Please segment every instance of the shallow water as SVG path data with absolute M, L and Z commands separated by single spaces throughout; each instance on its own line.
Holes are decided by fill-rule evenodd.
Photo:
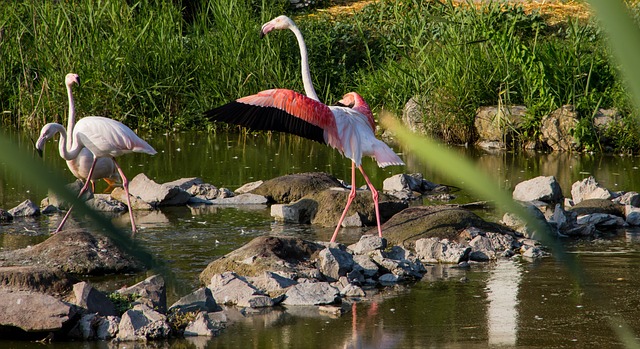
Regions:
M 517 260 L 472 266 L 468 271 L 439 266 L 431 267 L 425 279 L 413 285 L 386 290 L 376 295 L 373 302 L 358 303 L 355 309 L 338 318 L 321 315 L 315 309 L 284 312 L 278 309 L 256 315 L 236 314 L 231 325 L 217 338 L 180 340 L 151 344 L 146 347 L 253 348 L 482 348 L 491 347 L 520 348 L 619 347 L 618 338 L 609 325 L 609 320 L 621 318 L 636 333 L 640 333 L 639 279 L 637 272 L 640 235 L 631 229 L 611 239 L 570 244 L 570 250 L 587 274 L 587 289 L 579 288 L 563 264 L 551 258 L 535 261 Z M 139 154 L 122 157 L 119 162 L 130 179 L 141 172 L 160 183 L 184 177 L 199 177 L 216 186 L 234 189 L 247 182 L 298 172 L 323 171 L 349 181 L 350 165 L 335 150 L 292 136 L 182 133 L 145 137 L 159 152 L 155 157 Z M 212 260 L 263 234 L 293 235 L 311 239 L 328 239 L 333 229 L 308 225 L 283 224 L 272 221 L 267 207 L 223 207 L 205 206 L 199 208 L 177 207 L 135 214 L 142 231 L 135 237 L 174 272 L 168 293 L 170 303 L 198 286 L 198 274 Z M 471 158 L 480 169 L 492 173 L 503 188 L 510 189 L 520 181 L 540 175 L 556 175 L 566 196 L 570 196 L 571 184 L 591 174 L 602 184 L 613 190 L 639 190 L 638 157 L 501 152 L 493 153 L 459 147 L 454 147 L 459 154 Z M 0 249 L 20 248 L 43 241 L 61 217 L 54 215 L 35 218 L 18 219 L 13 223 L 0 225 Z M 37 203 L 48 194 L 44 184 L 31 183 L 10 171 L 6 164 L 0 164 L 0 208 L 9 209 L 27 198 Z M 377 188 L 390 174 L 419 172 L 434 183 L 454 184 L 456 179 L 442 178 L 437 171 L 396 147 L 408 166 L 380 169 L 369 159 L 363 164 Z M 109 291 L 142 280 L 146 274 L 91 279 L 101 290 Z M 63 172 L 70 182 L 73 178 L 57 154 L 54 142 L 49 143 L 43 160 L 48 166 Z M 46 347 L 67 348 L 104 348 L 106 343 L 55 343 Z M 454 193 L 456 204 L 478 200 L 465 192 L 463 183 Z M 342 242 L 356 241 L 363 230 L 351 229 L 339 236 Z M 0 347 L 36 348 L 34 343 L 0 342 Z M 113 217 L 114 224 L 126 230 L 129 224 L 127 214 Z M 29 150 L 32 144 L 24 135 L 13 134 L 14 141 Z M 98 193 L 107 186 L 100 182 L 97 188 Z M 70 224 L 88 224 L 71 220 Z M 491 213 L 479 212 L 491 218 Z

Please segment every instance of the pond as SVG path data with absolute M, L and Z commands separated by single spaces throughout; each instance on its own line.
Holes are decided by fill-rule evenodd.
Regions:
M 567 249 L 589 277 L 585 288 L 578 287 L 572 272 L 552 257 L 534 261 L 516 258 L 459 269 L 432 265 L 424 279 L 414 284 L 384 290 L 374 296 L 372 302 L 357 303 L 353 310 L 338 318 L 321 315 L 315 310 L 284 311 L 277 309 L 253 315 L 235 313 L 234 322 L 219 337 L 177 340 L 139 347 L 218 348 L 424 348 L 476 348 L 497 347 L 522 348 L 605 347 L 621 346 L 611 324 L 621 319 L 635 333 L 640 333 L 640 280 L 637 271 L 640 260 L 640 231 L 627 229 L 606 240 L 567 242 Z M 186 177 L 199 177 L 208 183 L 233 190 L 245 183 L 298 172 L 321 171 L 349 180 L 351 164 L 333 149 L 292 136 L 276 134 L 196 133 L 144 136 L 159 153 L 154 156 L 136 154 L 120 157 L 119 162 L 130 179 L 142 172 L 159 183 Z M 168 296 L 170 303 L 199 286 L 198 275 L 210 261 L 235 249 L 257 236 L 268 234 L 298 236 L 309 239 L 328 240 L 334 228 L 274 222 L 267 207 L 228 207 L 204 206 L 197 208 L 175 207 L 149 212 L 136 212 L 136 219 L 142 229 L 136 238 L 170 267 L 173 276 L 169 283 Z M 503 189 L 510 190 L 520 181 L 540 175 L 555 175 L 566 196 L 570 196 L 571 183 L 592 175 L 610 190 L 640 191 L 638 172 L 640 158 L 632 156 L 511 152 L 490 152 L 461 147 L 451 147 L 457 153 L 472 160 L 480 170 L 492 173 Z M 421 173 L 431 182 L 457 185 L 452 203 L 464 203 L 479 200 L 471 195 L 453 178 L 443 178 L 436 170 L 395 146 L 408 166 L 379 169 L 371 159 L 365 160 L 364 167 L 377 188 L 385 178 L 398 173 Z M 43 241 L 62 217 L 55 215 L 21 219 L 0 226 L 0 249 L 17 249 Z M 13 173 L 6 164 L 0 164 L 0 208 L 8 210 L 28 198 L 37 203 L 48 194 L 43 183 L 29 183 L 22 175 Z M 106 292 L 142 280 L 149 274 L 89 280 Z M 53 170 L 61 171 L 70 182 L 74 179 L 57 153 L 56 143 L 48 142 L 43 160 Z M 61 348 L 112 347 L 106 343 L 54 343 L 51 347 Z M 363 229 L 349 229 L 338 236 L 341 242 L 349 243 L 358 239 Z M 32 144 L 26 135 L 13 133 L 9 136 L 22 148 L 31 152 Z M 0 347 L 35 348 L 35 343 L 0 342 Z M 112 218 L 116 226 L 128 229 L 127 214 Z M 107 185 L 99 183 L 96 190 L 100 193 Z M 478 212 L 497 219 L 492 212 Z M 87 224 L 73 220 L 70 224 Z

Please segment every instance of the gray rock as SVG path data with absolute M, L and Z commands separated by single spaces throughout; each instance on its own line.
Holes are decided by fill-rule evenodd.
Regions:
M 123 212 L 127 211 L 127 207 L 124 203 L 114 199 L 113 200 L 110 194 L 94 194 L 94 197 L 91 199 L 86 201 L 86 204 L 91 208 L 97 211 L 106 212 L 116 213 Z
M 318 205 L 316 201 L 309 199 L 304 199 L 304 198 L 290 204 L 275 204 L 271 206 L 271 216 L 277 220 L 292 223 L 306 224 L 310 223 L 317 213 Z
M 522 218 L 512 213 L 508 212 L 504 214 L 501 222 L 506 226 L 522 234 L 526 237 L 535 237 L 536 230 L 532 227 Z M 547 227 L 547 229 L 551 229 L 544 215 L 537 206 L 530 202 L 520 202 L 520 203 L 528 214 L 528 218 L 535 221 L 541 226 Z
M 216 274 L 211 278 L 211 282 L 208 286 L 217 302 L 221 304 L 234 305 L 240 303 L 245 304 L 249 304 L 251 299 L 257 296 L 263 296 L 262 292 L 248 282 L 247 280 L 233 272 L 226 272 L 222 274 Z
M 221 198 L 226 198 L 235 196 L 233 192 L 226 188 L 218 188 L 213 185 L 206 183 L 199 184 L 195 184 L 190 187 L 186 189 L 191 195 L 197 198 L 205 200 L 211 200 Z
M 348 247 L 349 250 L 353 251 L 354 254 L 366 254 L 372 252 L 376 250 L 383 250 L 387 247 L 387 243 L 385 239 L 373 234 L 366 234 L 361 236 L 360 240 L 356 243 L 349 246 Z
M 117 316 L 108 316 L 106 317 L 98 317 L 98 321 L 96 325 L 95 334 L 97 339 L 102 340 L 108 340 L 116 337 L 118 330 L 119 325 L 121 318 Z
M 614 215 L 603 213 L 594 213 L 592 214 L 581 215 L 577 217 L 577 224 L 582 225 L 594 225 L 597 227 L 619 227 L 624 226 L 625 220 L 621 217 Z
M 58 298 L 66 296 L 73 289 L 73 284 L 77 282 L 76 278 L 70 277 L 60 270 L 42 266 L 36 265 L 34 266 L 12 266 L 0 267 L 0 284 L 3 289 L 13 291 L 31 291 L 48 294 Z
M 131 204 L 131 208 L 130 209 L 138 211 L 149 211 L 154 209 L 154 206 L 133 195 L 129 195 L 129 199 Z M 126 194 L 123 188 L 117 187 L 110 193 L 110 197 L 114 200 L 116 200 L 124 204 L 127 203 Z
M 187 191 L 194 186 L 198 186 L 199 185 L 204 184 L 204 182 L 201 178 L 197 177 L 189 177 L 187 178 L 180 178 L 180 179 L 164 183 L 164 185 L 168 186 L 169 187 L 178 187 L 183 190 Z M 191 194 L 194 195 L 196 194 Z
M 349 253 L 336 248 L 325 248 L 319 252 L 318 256 L 319 262 L 319 268 L 322 274 L 326 276 L 329 279 L 337 280 L 341 276 L 345 276 L 348 272 L 352 270 L 354 263 L 352 255 Z
M 399 277 L 398 276 L 391 273 L 387 273 L 382 275 L 378 278 L 378 282 L 379 282 L 383 285 L 388 285 L 397 283 L 399 281 Z
M 52 205 L 57 207 L 60 209 L 69 209 L 69 203 L 65 201 L 61 198 L 53 191 L 49 190 L 47 198 L 43 199 L 40 206 L 43 207 L 48 205 Z M 66 185 L 65 188 L 77 196 L 84 184 L 81 180 L 77 180 L 73 182 Z M 93 198 L 93 193 L 90 191 L 86 191 L 83 195 L 82 200 L 87 200 Z
M 554 176 L 539 176 L 535 178 L 521 182 L 516 185 L 512 194 L 514 200 L 523 201 L 534 201 L 538 200 L 549 203 L 554 204 L 558 203 L 562 200 L 563 196 L 561 188 L 559 184 Z
M 428 134 L 428 129 L 424 122 L 425 109 L 429 108 L 422 102 L 423 98 L 419 97 L 412 97 L 405 105 L 403 110 L 402 117 L 403 124 L 407 126 L 411 131 L 416 132 L 422 134 Z
M 145 174 L 140 173 L 129 182 L 129 191 L 131 195 L 139 197 L 142 200 L 154 206 L 165 206 L 184 205 L 190 200 L 191 195 L 179 186 L 159 184 L 148 178 Z
M 538 247 L 534 246 L 530 246 L 526 248 L 522 254 L 523 257 L 532 258 L 540 258 L 546 256 L 546 254 Z
M 456 264 L 463 260 L 468 255 L 471 250 L 471 247 L 460 245 L 459 243 L 451 242 L 447 239 L 441 239 L 433 237 L 431 238 L 425 238 L 417 240 L 415 244 L 415 250 L 416 254 L 421 261 L 429 263 L 454 263 Z
M 13 220 L 13 216 L 8 212 L 3 209 L 0 209 L 0 222 L 7 222 Z
M 571 190 L 571 193 L 574 204 L 577 204 L 584 200 L 591 199 L 603 199 L 608 200 L 612 198 L 611 192 L 607 189 L 599 185 L 593 176 L 589 176 L 589 177 L 577 182 L 573 183 Z
M 272 296 L 278 296 L 286 292 L 286 289 L 298 283 L 295 280 L 269 271 L 265 271 L 264 273 L 259 276 L 255 277 L 247 277 L 247 280 L 253 285 L 260 290 Z
M 210 289 L 206 287 L 202 287 L 197 290 L 189 294 L 184 296 L 170 306 L 169 311 L 178 311 L 183 313 L 199 311 L 212 312 L 218 309 L 218 306 Z
M 629 205 L 625 205 L 625 215 L 627 224 L 634 226 L 639 226 L 640 224 L 640 208 L 635 206 Z
M 572 130 L 578 125 L 578 116 L 573 106 L 569 105 L 565 105 L 542 118 L 541 123 L 541 139 L 544 142 L 555 151 L 564 151 L 577 150 L 578 144 L 576 139 L 572 134 Z
M 278 203 L 288 203 L 296 201 L 309 194 L 316 193 L 334 187 L 342 187 L 342 184 L 334 177 L 328 174 L 320 172 L 312 172 L 310 173 L 302 173 L 287 175 L 268 180 L 252 191 L 254 194 L 263 195 L 271 202 Z
M 378 273 L 379 268 L 377 264 L 373 261 L 371 257 L 364 255 L 354 255 L 353 257 L 354 261 L 354 265 L 353 270 L 358 271 L 366 278 L 370 278 L 374 276 Z
M 268 203 L 268 199 L 261 195 L 247 193 L 231 197 L 227 197 L 210 200 L 212 204 L 217 205 L 265 205 Z
M 96 336 L 95 328 L 95 324 L 100 316 L 94 313 L 89 313 L 82 316 L 75 326 L 68 334 L 69 337 L 74 338 L 86 340 L 94 339 Z
M 474 124 L 480 140 L 486 142 L 493 142 L 497 143 L 494 147 L 501 148 L 505 147 L 504 142 L 510 140 L 517 131 L 522 123 L 527 112 L 526 106 L 485 106 L 477 109 Z
M 41 214 L 45 214 L 46 215 L 55 213 L 59 211 L 57 207 L 53 205 L 48 204 L 44 206 L 42 206 L 41 210 Z M 3 221 L 2 213 L 0 211 L 0 221 Z M 14 217 L 10 216 L 12 220 L 12 218 Z
M 289 305 L 313 305 L 334 304 L 339 298 L 339 290 L 326 282 L 310 282 L 306 283 L 301 283 L 293 286 L 285 293 L 286 297 L 282 304 Z
M 188 324 L 184 331 L 184 337 L 195 336 L 214 336 L 218 334 L 220 330 L 220 327 L 215 325 L 211 320 L 207 312 L 199 312 L 196 316 L 196 318 Z
M 353 213 L 355 214 L 345 217 L 345 218 L 341 224 L 342 227 L 361 227 L 365 225 L 362 219 L 358 213 Z
M 132 286 L 122 288 L 116 291 L 117 293 L 125 295 L 138 295 L 139 297 L 134 301 L 145 305 L 152 309 L 156 309 L 164 314 L 167 309 L 165 281 L 161 275 L 154 275 Z
M 118 329 L 118 333 L 116 339 L 120 341 L 143 341 L 168 338 L 171 332 L 170 327 L 166 321 L 166 316 L 143 304 L 136 304 L 134 308 L 126 311 L 122 316 Z
M 253 182 L 247 183 L 240 187 L 233 192 L 236 194 L 241 194 L 248 193 L 254 190 L 264 183 L 265 182 L 261 180 Z
M 341 295 L 345 297 L 365 297 L 366 295 L 365 291 L 360 287 L 356 285 L 351 284 L 347 284 L 347 285 L 340 289 L 340 295 Z
M 496 259 L 496 251 L 490 239 L 486 236 L 478 235 L 468 243 L 472 248 L 470 255 L 471 260 L 483 262 Z
M 422 179 L 418 178 L 405 174 L 398 174 L 391 177 L 387 178 L 383 181 L 383 191 L 415 191 L 422 192 Z
M 13 292 L 0 289 L 0 333 L 3 330 L 9 330 L 13 327 L 20 329 L 26 332 L 42 332 L 45 336 L 49 332 L 55 332 L 61 330 L 68 324 L 75 319 L 76 313 L 74 307 L 51 296 L 46 294 L 27 291 L 15 291 Z
M 34 216 L 40 214 L 40 210 L 38 206 L 30 200 L 26 200 L 17 206 L 9 210 L 8 213 L 15 217 L 21 217 Z
M 396 253 L 390 254 L 378 252 L 374 253 L 372 258 L 376 264 L 380 266 L 380 271 L 385 270 L 395 275 L 400 279 L 416 278 L 420 278 L 426 270 L 422 264 L 417 258 L 407 254 L 405 259 L 405 253 L 400 254 Z M 399 249 L 403 249 L 398 246 L 393 246 Z
M 271 307 L 276 303 L 269 296 L 265 295 L 256 294 L 249 297 L 239 299 L 236 305 L 240 307 L 255 308 L 260 308 Z
M 624 205 L 630 205 L 636 207 L 640 207 L 640 194 L 632 191 L 633 192 L 627 192 L 613 199 L 612 201 L 619 204 Z
M 80 282 L 73 285 L 73 291 L 75 298 L 75 304 L 85 309 L 91 313 L 96 313 L 103 316 L 118 316 L 114 305 L 106 295 L 92 287 L 88 282 Z

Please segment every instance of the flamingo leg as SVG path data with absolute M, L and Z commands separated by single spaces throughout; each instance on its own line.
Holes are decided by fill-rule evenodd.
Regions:
M 73 208 L 73 204 L 69 209 L 65 215 L 57 228 L 54 232 L 55 233 L 59 233 L 66 222 L 66 221 L 70 215 L 71 212 Z M 83 194 L 89 187 L 90 183 L 91 185 L 93 183 L 89 180 L 86 180 L 78 195 L 79 199 Z M 87 178 L 91 178 L 98 158 L 94 158 L 93 162 L 88 175 Z
M 353 200 L 356 196 L 356 192 L 355 169 L 355 163 L 352 162 L 352 181 L 351 190 L 349 194 L 347 203 L 338 223 L 330 242 L 335 242 L 338 233 L 341 228 L 342 223 L 345 218 L 349 208 Z
M 114 163 L 122 179 L 123 188 L 124 188 L 126 196 L 129 214 L 132 228 L 132 233 L 135 233 L 137 231 L 133 214 L 132 210 L 132 206 L 130 200 L 130 196 L 128 186 L 129 186 L 129 182 L 125 175 L 124 174 L 121 168 L 116 161 L 114 157 L 113 159 Z
M 364 178 L 368 186 L 372 193 L 372 197 L 374 202 L 376 218 L 377 225 L 379 236 L 380 237 L 382 237 L 382 233 L 380 221 L 379 205 L 378 200 L 378 196 L 379 198 L 378 192 L 374 187 L 370 181 L 364 170 L 361 165 L 358 167 Z

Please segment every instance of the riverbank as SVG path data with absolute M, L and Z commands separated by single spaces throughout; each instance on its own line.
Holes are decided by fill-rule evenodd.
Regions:
M 293 37 L 285 32 L 262 41 L 254 34 L 263 22 L 284 12 L 293 16 L 302 30 L 310 53 L 313 79 L 322 99 L 331 104 L 347 91 L 355 90 L 362 94 L 377 113 L 384 108 L 399 115 L 414 96 L 431 102 L 423 120 L 431 126 L 429 134 L 452 144 L 473 143 L 479 138 L 472 124 L 478 107 L 522 105 L 528 109 L 517 135 L 519 145 L 538 140 L 543 117 L 566 104 L 572 104 L 579 115 L 574 132 L 579 151 L 637 152 L 639 146 L 632 108 L 601 33 L 579 3 L 537 6 L 532 2 L 502 4 L 478 3 L 477 8 L 428 2 L 415 6 L 391 1 L 357 2 L 358 7 L 314 8 L 303 13 L 271 2 L 257 11 L 245 2 L 237 3 L 229 18 L 225 12 L 231 5 L 224 1 L 183 11 L 171 4 L 144 3 L 133 7 L 123 3 L 105 3 L 99 8 L 87 4 L 68 9 L 69 4 L 11 3 L 3 23 L 4 79 L 0 84 L 2 123 L 28 129 L 34 133 L 47 121 L 64 121 L 66 97 L 60 77 L 70 71 L 81 71 L 85 81 L 77 93 L 79 115 L 108 115 L 138 130 L 216 129 L 201 118 L 204 110 L 273 86 L 302 90 L 297 49 Z M 600 108 L 617 110 L 621 121 L 604 136 L 594 127 L 593 117 Z M 611 142 L 608 148 L 601 147 L 603 137 Z M 345 21 L 335 11 L 350 14 Z M 61 16 L 69 18 L 68 22 L 55 20 Z M 92 57 L 82 61 L 76 57 Z

